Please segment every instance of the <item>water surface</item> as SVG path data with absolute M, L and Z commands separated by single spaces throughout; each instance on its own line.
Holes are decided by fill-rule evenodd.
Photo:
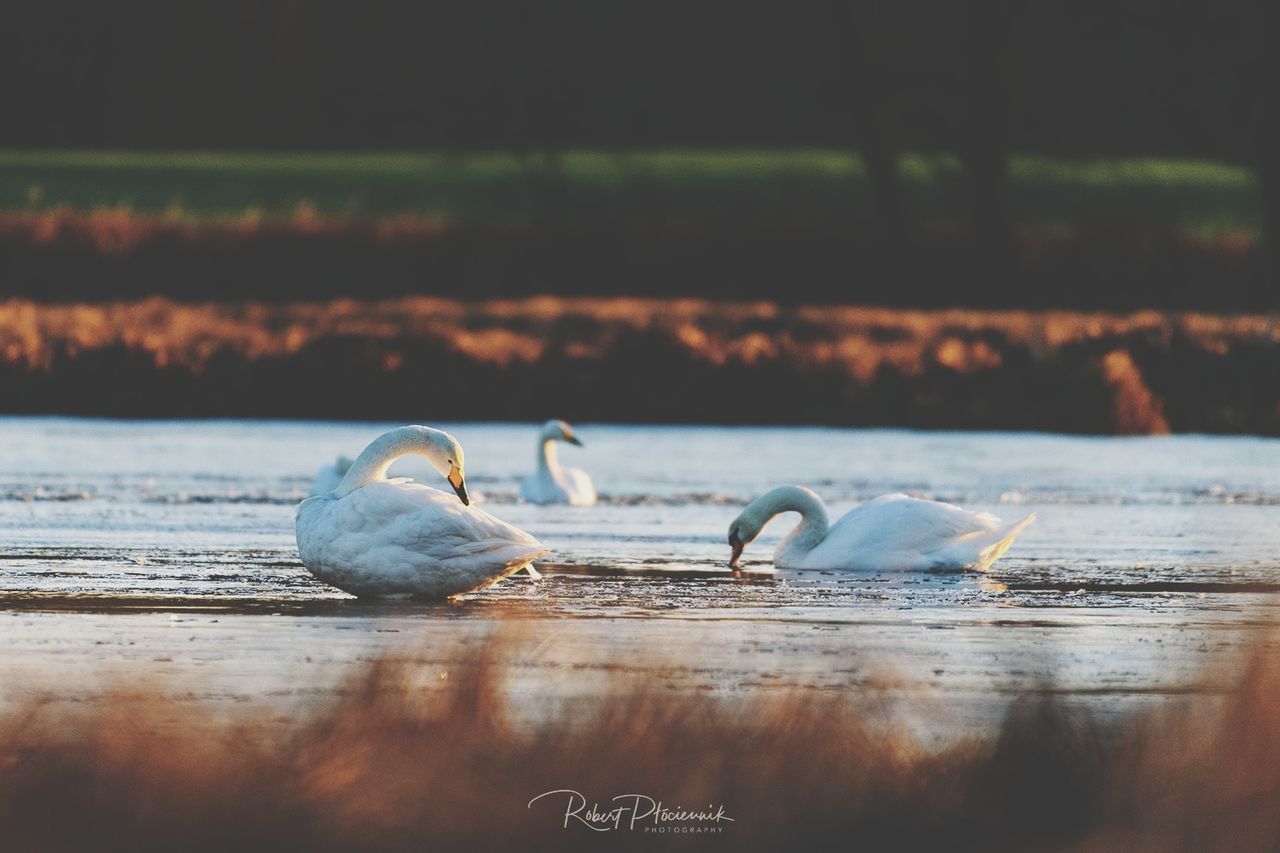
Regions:
M 1038 434 L 578 425 L 586 449 L 563 448 L 562 461 L 589 469 L 603 498 L 597 507 L 534 507 L 517 501 L 518 479 L 534 466 L 533 425 L 441 423 L 466 446 L 469 485 L 487 497 L 484 508 L 528 530 L 552 549 L 540 583 L 515 578 L 454 603 L 369 605 L 317 582 L 300 566 L 294 546 L 292 515 L 318 467 L 340 454 L 353 455 L 389 424 L 217 421 L 124 422 L 88 419 L 0 418 L 0 611 L 11 650 L 4 665 L 33 683 L 93 684 L 130 663 L 178 680 L 197 678 L 210 698 L 305 694 L 335 683 L 344 668 L 386 651 L 422 655 L 446 668 L 469 645 L 519 624 L 529 690 L 588 691 L 591 685 L 564 673 L 630 670 L 659 673 L 679 686 L 724 691 L 764 688 L 848 690 L 886 682 L 937 694 L 978 721 L 1010 691 L 1040 684 L 1104 706 L 1221 687 L 1205 666 L 1207 654 L 1248 644 L 1273 615 L 1280 581 L 1276 526 L 1280 514 L 1280 441 L 1245 437 L 1088 438 Z M 747 552 L 747 578 L 727 572 L 726 526 L 745 503 L 773 485 L 808 484 L 825 497 L 834 518 L 865 499 L 896 491 L 959 503 L 1012 520 L 1032 511 L 1040 516 L 989 574 L 774 573 L 769 558 L 791 521 L 778 518 Z

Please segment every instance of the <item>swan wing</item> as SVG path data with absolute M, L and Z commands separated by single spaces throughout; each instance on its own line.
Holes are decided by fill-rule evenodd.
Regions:
M 339 499 L 326 495 L 304 501 L 297 513 L 297 539 L 303 562 L 317 577 L 356 595 L 419 595 L 437 597 L 453 595 L 493 583 L 547 552 L 531 535 L 474 507 L 465 507 L 452 495 L 411 482 L 372 483 Z
M 565 503 L 570 502 L 570 495 L 561 483 L 544 471 L 539 471 L 525 477 L 521 484 L 520 494 L 522 499 L 529 503 L 540 504 Z
M 539 473 L 533 473 L 523 478 L 520 487 L 520 496 L 522 500 L 531 503 L 547 503 L 557 499 L 557 495 L 553 493 L 555 483 L 547 483 Z
M 973 512 L 948 503 L 915 498 L 902 494 L 890 494 L 866 502 L 847 513 L 832 526 L 823 541 L 809 553 L 804 563 L 810 568 L 845 568 L 882 571 L 942 568 L 964 568 L 979 561 L 980 542 L 1001 530 L 1001 521 L 990 513 Z
M 583 470 L 575 468 L 562 468 L 556 472 L 554 477 L 546 472 L 539 471 L 527 476 L 522 480 L 520 490 L 521 498 L 527 502 L 539 504 L 557 504 L 591 505 L 596 502 L 597 496 L 591 479 Z
M 563 468 L 561 472 L 560 484 L 567 496 L 569 503 L 577 505 L 590 505 L 596 503 L 597 495 L 592 480 L 584 470 L 576 468 Z

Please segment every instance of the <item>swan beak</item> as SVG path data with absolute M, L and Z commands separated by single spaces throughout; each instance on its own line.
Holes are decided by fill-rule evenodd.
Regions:
M 565 441 L 576 446 L 580 447 L 584 447 L 583 443 L 573 434 L 570 434 L 565 437 Z
M 739 569 L 739 561 L 744 549 L 744 544 L 740 539 L 735 536 L 730 536 L 729 543 L 731 546 L 731 558 L 729 564 L 730 568 L 735 569 Z
M 447 479 L 461 501 L 465 506 L 469 506 L 470 503 L 462 471 L 455 465 L 450 468 Z

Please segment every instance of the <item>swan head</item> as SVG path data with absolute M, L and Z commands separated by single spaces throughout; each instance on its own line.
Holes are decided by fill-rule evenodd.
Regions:
M 429 453 L 425 454 L 433 468 L 447 480 L 463 504 L 469 506 L 470 502 L 466 487 L 464 473 L 464 454 L 460 443 L 451 435 L 442 431 L 432 431 Z
M 582 442 L 578 439 L 571 425 L 564 421 L 552 419 L 543 424 L 541 434 L 544 439 L 558 440 L 581 447 L 583 446 Z
M 731 550 L 730 567 L 735 569 L 739 568 L 739 562 L 745 547 L 757 538 L 769 518 L 762 516 L 754 510 L 754 506 L 749 506 L 732 522 L 729 528 L 728 540 Z
M 417 445 L 416 452 L 427 459 L 429 463 L 440 475 L 446 479 L 464 505 L 470 505 L 464 477 L 464 454 L 461 444 L 451 434 L 434 428 L 413 426 L 404 428 L 413 432 L 413 442 Z

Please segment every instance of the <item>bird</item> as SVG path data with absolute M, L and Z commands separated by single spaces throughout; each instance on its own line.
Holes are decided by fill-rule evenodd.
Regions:
M 549 420 L 540 429 L 537 441 L 537 470 L 523 479 L 520 490 L 521 497 L 527 502 L 537 504 L 566 504 L 584 506 L 596 504 L 597 496 L 590 477 L 581 469 L 559 466 L 555 442 L 562 441 L 581 447 L 583 446 L 570 425 L 562 420 Z
M 750 503 L 730 525 L 728 538 L 731 549 L 730 567 L 737 569 L 743 550 L 775 515 L 798 511 L 801 521 L 779 544 L 774 555 L 774 567 L 781 569 L 813 569 L 866 571 L 985 570 L 1009 548 L 1017 535 L 1037 518 L 1034 513 L 1010 525 L 987 513 L 971 512 L 953 504 L 916 498 L 898 493 L 881 496 L 851 509 L 832 526 L 823 501 L 812 489 L 789 484 L 772 489 Z
M 449 433 L 423 425 L 396 427 L 373 440 L 355 460 L 334 490 L 302 500 L 295 515 L 296 540 L 303 565 L 317 578 L 358 597 L 447 598 L 488 586 L 526 567 L 549 551 L 531 535 L 469 504 L 464 475 L 464 454 L 460 443 Z M 456 496 L 403 478 L 387 479 L 386 470 L 396 459 L 409 454 L 422 455 L 451 486 Z
M 314 495 L 325 494 L 334 490 L 342 480 L 354 461 L 350 457 L 339 455 L 334 463 L 321 467 L 314 476 L 308 495 Z

